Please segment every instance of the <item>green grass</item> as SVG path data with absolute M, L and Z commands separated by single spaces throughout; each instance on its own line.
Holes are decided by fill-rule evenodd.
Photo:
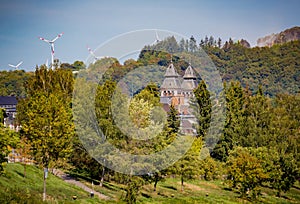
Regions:
M 180 181 L 179 178 L 168 178 L 163 182 L 159 182 L 155 193 L 153 190 L 153 184 L 146 185 L 142 188 L 138 199 L 138 203 L 148 204 L 164 204 L 173 203 L 177 204 L 188 203 L 212 203 L 210 204 L 221 203 L 227 204 L 236 203 L 254 203 L 249 199 L 242 199 L 237 191 L 230 190 L 221 180 L 213 181 L 195 180 L 191 180 L 185 183 L 184 191 L 181 191 Z M 296 185 L 288 192 L 280 198 L 276 197 L 276 191 L 269 188 L 263 188 L 262 191 L 263 194 L 255 203 L 267 203 L 271 204 L 276 203 L 300 203 L 300 187 Z M 109 183 L 105 182 L 104 187 L 94 186 L 94 189 L 112 198 L 112 200 L 105 202 L 110 203 L 122 203 L 120 198 L 125 195 L 125 186 L 111 182 Z M 90 181 L 86 181 L 82 178 L 78 179 L 90 187 L 92 186 Z
M 228 188 L 219 180 L 215 181 L 191 180 L 185 183 L 184 191 L 181 191 L 180 181 L 179 178 L 169 178 L 164 181 L 158 183 L 156 192 L 153 191 L 153 184 L 146 185 L 142 187 L 140 194 L 138 198 L 138 203 L 148 204 L 165 204 L 170 203 L 174 204 L 191 203 L 222 203 L 226 204 L 233 203 L 253 203 L 253 201 L 240 198 L 237 192 Z M 0 203 L 41 203 L 43 186 L 43 172 L 39 169 L 33 166 L 27 166 L 27 177 L 23 179 L 23 166 L 19 164 L 8 164 L 6 168 L 6 176 L 0 176 Z M 126 186 L 111 182 L 105 182 L 103 187 L 96 185 L 93 186 L 94 190 L 109 196 L 111 200 L 106 201 L 95 198 L 89 198 L 89 194 L 76 186 L 69 184 L 50 174 L 47 180 L 47 185 L 48 203 L 123 203 L 122 198 L 126 194 L 125 190 Z M 281 197 L 276 197 L 276 191 L 269 188 L 263 188 L 261 197 L 255 203 L 267 203 L 271 204 L 275 203 L 300 203 L 300 186 L 299 181 L 290 191 L 286 193 Z M 78 177 L 79 181 L 92 188 L 91 180 L 83 177 Z M 77 195 L 77 200 L 73 202 L 72 195 Z M 14 198 L 13 202 L 10 201 Z
M 17 163 L 13 164 L 8 164 L 6 167 L 6 171 L 5 175 L 0 176 L 0 203 L 42 203 L 43 183 L 43 171 L 36 167 L 29 165 L 27 165 L 26 177 L 24 179 L 23 175 L 24 169 L 22 165 Z M 99 200 L 96 198 L 90 198 L 88 193 L 84 191 L 80 188 L 65 182 L 61 179 L 49 173 L 47 180 L 47 201 L 50 203 L 99 203 Z M 77 195 L 77 199 L 75 202 L 71 196 Z

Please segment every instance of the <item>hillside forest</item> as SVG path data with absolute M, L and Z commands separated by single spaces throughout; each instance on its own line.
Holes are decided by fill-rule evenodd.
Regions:
M 265 189 L 275 190 L 278 197 L 282 197 L 300 181 L 300 146 L 299 142 L 300 132 L 300 42 L 296 41 L 265 47 L 253 47 L 245 46 L 245 40 L 234 42 L 230 39 L 224 42 L 211 36 L 197 42 L 193 35 L 190 39 L 177 42 L 174 37 L 170 37 L 153 45 L 144 46 L 137 60 L 130 59 L 121 64 L 115 58 L 106 58 L 89 65 L 77 61 L 72 64 L 60 63 L 53 71 L 42 65 L 33 72 L 26 72 L 21 70 L 0 72 L 0 94 L 6 96 L 14 96 L 18 98 L 17 121 L 23 128 L 17 133 L 3 126 L 3 116 L 0 131 L 0 150 L 1 174 L 5 175 L 7 156 L 14 149 L 19 152 L 20 157 L 30 159 L 39 169 L 62 169 L 75 175 L 82 175 L 99 181 L 99 186 L 109 183 L 116 183 L 124 186 L 124 195 L 117 199 L 123 202 L 130 203 L 140 202 L 142 187 L 150 184 L 155 192 L 159 183 L 175 177 L 179 179 L 178 188 L 185 192 L 185 184 L 190 181 L 200 180 L 211 181 L 222 181 L 225 188 L 235 193 L 244 201 L 262 201 Z M 142 77 L 149 78 L 156 75 L 147 76 L 155 66 L 164 72 L 166 67 L 172 61 L 179 74 L 183 74 L 193 57 L 203 49 L 217 68 L 221 76 L 224 89 L 217 93 L 225 99 L 215 104 L 214 96 L 209 91 L 209 85 L 199 76 L 198 86 L 194 91 L 195 96 L 192 103 L 200 107 L 197 118 L 200 122 L 196 127 L 198 136 L 184 136 L 193 141 L 188 151 L 177 161 L 166 169 L 154 171 L 144 175 L 123 174 L 113 170 L 95 160 L 84 147 L 78 136 L 78 129 L 74 124 L 74 117 L 72 107 L 76 101 L 73 96 L 75 87 L 79 80 L 85 80 L 83 84 L 95 86 L 94 110 L 97 124 L 105 135 L 105 139 L 122 151 L 135 155 L 149 154 L 160 151 L 167 147 L 179 137 L 180 122 L 179 113 L 172 105 L 164 123 L 158 120 L 155 124 L 151 122 L 153 107 L 160 106 L 159 84 L 150 82 L 145 86 L 141 85 L 143 80 L 135 81 L 135 85 L 142 88 L 133 89 L 130 102 L 118 88 L 118 83 L 130 72 L 142 66 L 147 68 Z M 123 133 L 117 125 L 112 114 L 112 96 L 116 93 L 120 95 L 119 104 L 128 106 L 128 113 L 123 113 L 120 108 L 120 114 L 127 114 L 136 127 L 147 130 L 156 125 L 162 125 L 162 130 L 156 137 L 145 140 L 134 139 Z M 217 105 L 225 115 L 223 126 L 214 131 L 221 137 L 206 138 L 211 123 L 212 109 Z M 32 194 L 28 197 L 16 193 L 17 189 L 11 187 L 5 191 L 25 199 L 40 199 L 42 195 Z M 87 121 L 79 131 L 85 131 L 90 119 L 91 114 L 83 114 Z M 87 134 L 84 140 L 93 141 L 96 136 Z M 101 76 L 95 76 L 101 68 L 107 71 Z M 199 156 L 202 149 L 208 149 L 204 158 Z M 83 93 L 91 91 L 90 86 L 82 87 Z M 212 140 L 217 143 L 212 149 L 208 143 Z M 105 154 L 109 156 L 109 152 L 103 150 L 98 154 Z M 27 163 L 23 161 L 25 177 Z M 181 147 L 172 150 L 176 155 Z M 80 107 L 78 111 L 84 111 L 85 107 Z M 80 71 L 76 74 L 72 73 L 75 69 Z M 163 160 L 169 158 L 157 158 Z M 95 145 L 92 141 L 91 146 Z

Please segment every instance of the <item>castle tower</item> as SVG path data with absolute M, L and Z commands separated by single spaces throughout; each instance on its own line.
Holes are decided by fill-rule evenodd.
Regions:
M 183 81 L 181 85 L 181 90 L 185 98 L 191 98 L 189 97 L 194 96 L 193 90 L 197 87 L 196 75 L 190 63 L 189 65 L 185 71 L 185 73 L 183 77 Z
M 168 106 L 172 105 L 175 107 L 179 107 L 177 106 L 184 103 L 184 99 L 182 94 L 181 91 L 181 78 L 179 74 L 177 73 L 175 68 L 172 62 L 171 62 L 169 66 L 167 68 L 166 72 L 164 76 L 164 80 L 160 88 L 161 95 L 160 100 L 161 103 L 166 105 Z
M 181 85 L 179 75 L 176 71 L 172 62 L 171 63 L 168 67 L 164 76 L 165 77 L 163 82 L 161 86 L 161 96 L 175 96 L 179 94 L 180 94 Z
M 197 86 L 197 78 L 195 72 L 190 64 L 186 70 L 183 78 L 177 73 L 175 68 L 172 62 L 168 67 L 164 76 L 165 77 L 160 89 L 161 96 L 160 97 L 160 102 L 163 106 L 164 110 L 168 112 L 171 105 L 173 105 L 177 110 L 179 114 L 180 120 L 180 132 L 184 134 L 192 135 L 196 135 L 197 133 L 194 125 L 197 121 L 194 115 L 191 107 L 189 101 L 194 95 L 193 91 Z

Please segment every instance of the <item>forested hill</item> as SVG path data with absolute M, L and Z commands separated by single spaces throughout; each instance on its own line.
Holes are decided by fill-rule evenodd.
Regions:
M 243 43 L 245 40 L 235 43 L 230 39 L 224 43 L 220 39 L 216 40 L 212 37 L 200 41 L 199 45 L 192 36 L 189 40 L 177 42 L 173 36 L 166 39 L 151 47 L 167 50 L 169 53 L 164 53 L 146 52 L 148 46 L 142 51 L 138 60 L 129 60 L 122 65 L 118 63 L 112 64 L 113 78 L 120 79 L 126 73 L 136 67 L 147 64 L 167 66 L 170 61 L 170 53 L 185 52 L 188 57 L 189 53 L 198 51 L 200 47 L 205 50 L 219 70 L 224 81 L 228 82 L 233 80 L 240 81 L 243 87 L 248 86 L 251 91 L 256 91 L 261 84 L 264 93 L 270 96 L 274 96 L 279 93 L 285 93 L 294 94 L 299 93 L 300 85 L 300 41 L 293 41 L 286 43 L 273 45 L 272 47 L 258 47 L 250 48 Z M 25 92 L 24 83 L 32 73 L 17 70 L 15 71 L 4 71 L 0 72 L 0 95 L 9 95 L 24 96 Z M 188 63 L 183 63 L 176 59 L 176 55 L 173 55 L 174 65 L 182 75 L 184 69 L 188 66 Z
M 230 39 L 224 43 L 222 43 L 221 39 L 216 40 L 212 37 L 201 40 L 198 46 L 196 40 L 193 36 L 188 41 L 181 40 L 178 44 L 173 37 L 168 38 L 164 41 L 160 42 L 156 45 L 150 47 L 146 45 L 145 49 L 149 48 L 154 49 L 165 49 L 171 53 L 182 52 L 197 52 L 201 48 L 205 50 L 219 70 L 224 81 L 228 82 L 233 80 L 240 81 L 243 86 L 244 87 L 248 86 L 252 91 L 256 90 L 261 85 L 265 94 L 272 96 L 274 96 L 279 93 L 285 93 L 294 94 L 299 92 L 300 86 L 300 41 L 293 41 L 286 43 L 273 45 L 272 47 L 257 47 L 251 48 L 245 45 L 246 40 L 242 40 L 235 43 Z M 153 60 L 152 56 L 142 55 L 144 61 Z
M 23 70 L 15 70 L 13 71 L 1 71 L 0 74 L 0 95 L 3 96 L 26 96 L 24 84 L 31 75 L 32 77 L 33 73 L 31 72 L 26 72 Z
M 300 41 L 294 41 L 270 47 L 262 47 L 246 48 L 238 43 L 232 44 L 228 44 L 227 47 L 219 48 L 206 46 L 204 48 L 211 58 L 222 74 L 223 81 L 237 80 L 240 81 L 245 88 L 248 84 L 251 90 L 257 90 L 258 85 L 261 85 L 265 93 L 271 96 L 273 96 L 279 93 L 287 93 L 294 94 L 299 92 L 300 86 Z

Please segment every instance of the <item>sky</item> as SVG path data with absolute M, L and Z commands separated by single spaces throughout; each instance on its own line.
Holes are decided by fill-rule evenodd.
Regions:
M 255 46 L 258 38 L 296 26 L 300 26 L 300 1 L 296 0 L 230 0 L 226 1 L 220 0 L 148 0 L 110 0 L 106 1 L 100 0 L 52 0 L 48 1 L 28 0 L 0 0 L 0 70 L 13 70 L 7 64 L 18 64 L 19 60 L 24 62 L 19 68 L 30 72 L 38 65 L 44 64 L 47 60 L 51 61 L 50 46 L 37 38 L 42 37 L 51 40 L 61 32 L 65 34 L 55 42 L 55 56 L 62 62 L 73 64 L 75 60 L 85 61 L 88 57 L 87 45 L 94 49 L 110 39 L 121 34 L 137 30 L 150 29 L 159 29 L 175 32 L 189 37 L 193 35 L 198 42 L 206 36 L 220 37 L 224 41 L 231 37 L 236 41 L 243 38 L 250 42 L 251 46 Z

